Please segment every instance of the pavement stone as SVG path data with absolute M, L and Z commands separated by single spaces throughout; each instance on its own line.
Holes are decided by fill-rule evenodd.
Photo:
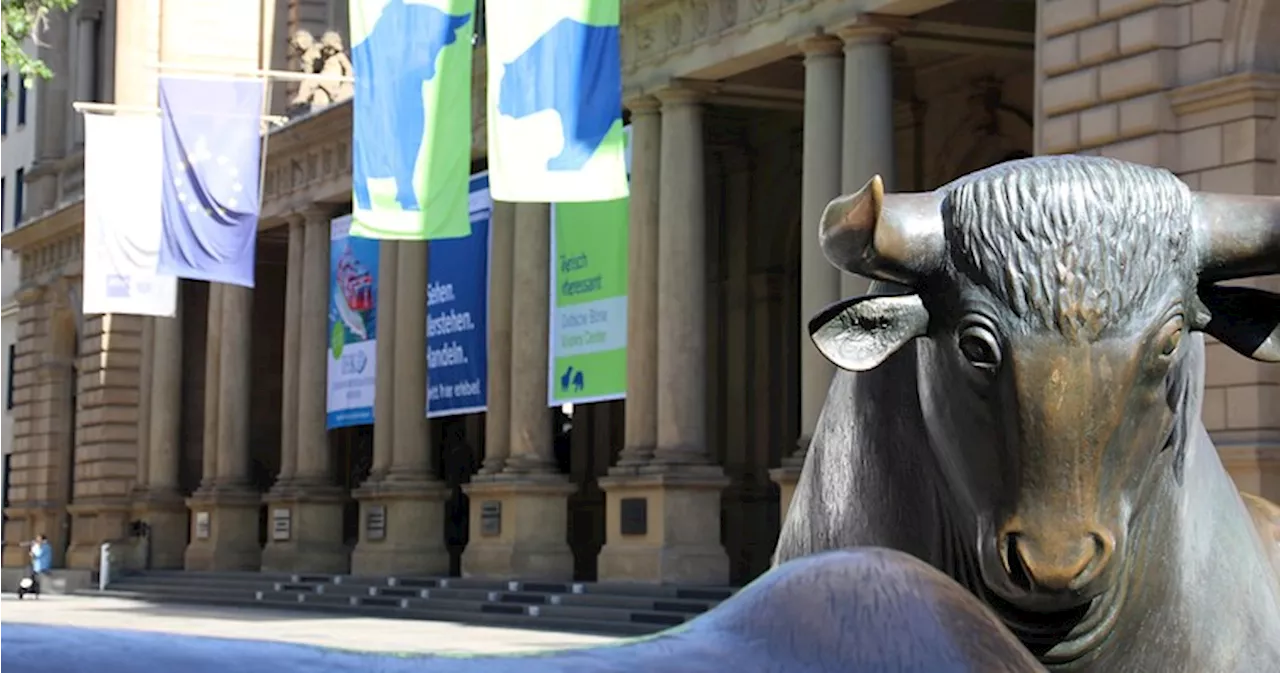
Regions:
M 0 624 L 20 623 L 119 629 L 294 643 L 375 652 L 453 654 L 492 654 L 537 651 L 614 642 L 619 638 L 549 631 L 500 628 L 431 621 L 339 616 L 270 609 L 162 604 L 116 598 L 46 595 L 38 599 L 18 600 L 13 594 L 0 595 Z

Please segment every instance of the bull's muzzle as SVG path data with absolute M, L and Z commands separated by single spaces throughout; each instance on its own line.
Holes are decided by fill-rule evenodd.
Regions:
M 1035 535 L 1010 529 L 1000 534 L 999 547 L 1004 570 L 1016 588 L 1031 593 L 1056 593 L 1069 592 L 1089 597 L 1098 593 L 1104 588 L 1099 585 L 1111 563 L 1116 545 L 1114 536 L 1102 530 L 1091 530 L 1080 533 L 1056 532 L 1049 535 Z

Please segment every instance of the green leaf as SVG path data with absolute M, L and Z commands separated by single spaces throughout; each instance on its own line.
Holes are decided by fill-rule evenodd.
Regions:
M 0 34 L 0 57 L 8 68 L 20 76 L 23 86 L 28 88 L 34 85 L 36 78 L 49 80 L 54 74 L 41 59 L 24 51 L 22 46 L 29 41 L 37 48 L 49 46 L 41 39 L 50 21 L 67 20 L 64 16 L 53 15 L 54 12 L 64 12 L 75 6 L 77 0 L 2 0 L 0 6 L 3 16 L 4 29 Z

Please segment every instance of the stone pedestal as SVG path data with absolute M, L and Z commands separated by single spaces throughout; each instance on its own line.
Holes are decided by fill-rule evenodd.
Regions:
M 72 538 L 66 554 L 65 567 L 69 569 L 78 569 L 89 570 L 97 568 L 100 561 L 100 546 L 103 541 L 118 540 L 125 536 L 130 518 L 130 504 L 124 500 L 74 504 L 66 506 L 72 518 Z
M 567 500 L 577 489 L 561 475 L 499 475 L 494 478 L 472 482 L 461 487 L 470 499 L 470 539 L 462 558 L 463 577 L 500 578 L 517 578 L 529 580 L 568 581 L 573 579 L 574 561 L 567 539 Z
M 190 515 L 183 498 L 176 492 L 135 491 L 132 515 L 133 520 L 146 522 L 149 528 L 148 537 L 139 540 L 135 563 L 137 568 L 160 569 L 183 569 L 190 522 Z
M 262 571 L 267 572 L 282 572 L 332 574 L 346 574 L 350 568 L 350 550 L 343 542 L 343 511 L 346 498 L 344 490 L 329 487 L 325 488 L 297 488 L 271 494 L 267 499 L 267 542 L 262 555 Z
M 256 492 L 246 490 L 216 489 L 197 492 L 185 502 L 191 513 L 190 541 L 185 552 L 185 568 L 189 570 L 210 571 L 256 571 L 260 568 L 262 551 L 259 541 L 259 516 L 261 496 Z
M 634 581 L 655 583 L 723 585 L 729 582 L 729 561 L 720 540 L 721 491 L 729 485 L 729 479 L 721 474 L 716 467 L 661 474 L 616 474 L 599 479 L 599 486 L 606 494 L 606 542 L 598 558 L 598 581 Z
M 444 502 L 449 492 L 441 481 L 399 482 L 384 480 L 363 486 L 352 493 L 360 502 L 360 536 L 351 558 L 351 573 L 357 575 L 407 575 L 430 576 L 447 575 L 449 570 L 449 556 L 444 537 Z
M 802 470 L 802 463 L 785 462 L 781 467 L 769 470 L 770 479 L 779 486 L 780 492 L 780 522 L 785 523 L 790 507 Z

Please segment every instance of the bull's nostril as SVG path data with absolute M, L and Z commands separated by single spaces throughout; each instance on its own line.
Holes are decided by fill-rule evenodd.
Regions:
M 1018 542 L 1018 533 L 1010 533 L 1005 535 L 1000 546 L 1002 560 L 1009 578 L 1014 585 L 1021 590 L 1028 591 L 1032 589 L 1032 581 Z

